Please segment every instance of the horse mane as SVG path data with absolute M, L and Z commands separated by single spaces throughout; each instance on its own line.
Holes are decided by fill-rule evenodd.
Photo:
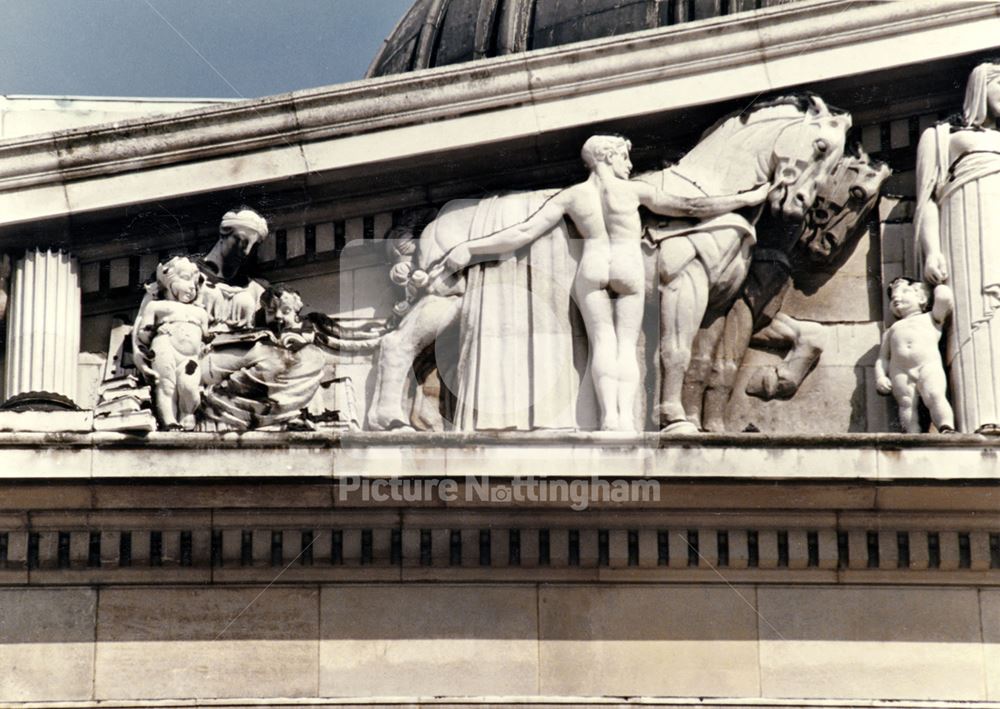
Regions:
M 806 91 L 755 100 L 749 106 L 739 110 L 735 110 L 724 116 L 703 132 L 701 139 L 704 139 L 728 121 L 738 118 L 742 124 L 746 125 L 754 115 L 765 109 L 787 106 L 795 108 L 798 112 L 804 115 L 811 111 L 817 111 L 821 104 L 817 102 L 818 94 Z M 825 104 L 831 115 L 847 115 L 848 111 L 829 105 Z
M 865 151 L 859 141 L 854 140 L 847 143 L 844 150 L 843 158 L 850 158 L 867 163 L 868 165 L 877 170 L 884 165 L 888 167 L 888 163 L 872 156 Z

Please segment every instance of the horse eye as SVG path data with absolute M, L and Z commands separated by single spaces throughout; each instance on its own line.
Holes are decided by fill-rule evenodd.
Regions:
M 829 149 L 829 144 L 824 140 L 820 139 L 815 142 L 815 150 L 820 154 L 825 154 Z
M 863 201 L 867 199 L 867 194 L 863 188 L 856 186 L 850 187 L 850 193 L 853 198 L 860 201 Z

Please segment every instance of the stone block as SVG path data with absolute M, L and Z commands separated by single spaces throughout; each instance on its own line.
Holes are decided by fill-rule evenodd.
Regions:
M 987 699 L 994 701 L 1000 700 L 1000 590 L 992 589 L 982 589 L 980 593 L 980 600 L 982 620 L 982 636 L 984 644 L 984 662 L 986 675 Z
M 744 587 L 557 586 L 544 586 L 539 590 L 540 669 L 540 694 L 549 695 L 759 696 L 757 665 L 757 622 L 753 589 Z
M 205 699 L 229 697 L 316 697 L 318 669 L 317 665 L 319 629 L 317 589 L 275 588 L 248 587 L 234 588 L 112 588 L 100 592 L 95 679 L 95 693 L 98 699 Z
M 980 636 L 978 597 L 975 589 L 856 587 L 783 588 L 762 586 L 758 591 L 760 618 L 760 664 L 762 697 L 969 700 L 984 700 L 984 672 Z
M 461 586 L 412 584 L 405 587 L 354 585 L 333 586 L 322 589 L 320 661 L 320 692 L 323 697 L 346 696 L 529 695 L 538 693 L 537 599 L 533 586 Z
M 789 290 L 784 301 L 782 311 L 792 317 L 820 322 L 865 322 L 880 318 L 881 283 L 875 275 L 839 273 L 814 292 L 807 292 L 794 288 Z
M 915 207 L 915 200 L 910 197 L 905 197 L 897 195 L 890 196 L 882 196 L 879 202 L 879 217 L 881 221 L 902 222 L 911 222 L 913 218 Z
M 795 433 L 826 434 L 867 431 L 864 380 L 864 367 L 827 365 L 822 359 L 819 364 L 805 379 L 792 399 L 764 401 L 745 393 L 748 380 L 757 370 L 758 366 L 744 366 L 739 372 L 727 410 L 727 430 L 739 432 L 752 422 L 761 432 L 788 434 Z M 780 358 L 775 354 L 755 355 L 755 360 L 773 367 L 778 365 Z
M 907 242 L 914 240 L 913 227 L 911 223 L 885 223 L 881 226 L 882 242 L 882 258 L 884 262 L 906 262 Z
M 94 628 L 96 620 L 96 592 L 89 589 L 31 589 L 0 589 L 0 665 L 4 668 L 0 675 L 0 702 L 12 702 L 89 700 L 93 698 L 94 646 Z

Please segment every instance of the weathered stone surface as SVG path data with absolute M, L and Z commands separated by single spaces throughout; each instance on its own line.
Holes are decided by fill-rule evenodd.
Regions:
M 980 600 L 982 620 L 982 639 L 984 643 L 984 665 L 986 674 L 987 694 L 987 699 L 995 701 L 1000 699 L 1000 591 L 993 589 L 985 589 L 980 591 Z
M 4 668 L 0 675 L 0 701 L 11 702 L 58 700 L 88 700 L 93 698 L 94 649 L 97 596 L 95 591 L 88 589 L 32 589 L 0 589 L 0 665 Z
M 862 275 L 839 274 L 811 295 L 794 288 L 789 291 L 785 299 L 784 310 L 793 317 L 821 322 L 866 322 L 880 318 L 881 283 L 877 277 Z M 844 297 L 845 292 L 851 297 Z
M 758 588 L 759 613 L 761 690 L 765 697 L 790 697 L 985 700 L 983 657 L 980 637 L 978 595 L 973 589 L 913 588 Z
M 344 586 L 325 587 L 322 592 L 320 659 L 320 694 L 324 696 L 379 695 L 385 696 L 480 695 L 529 695 L 538 693 L 538 668 L 536 594 L 533 586 L 458 586 L 413 584 L 406 587 Z
M 545 586 L 539 591 L 540 689 L 542 695 L 632 695 L 757 696 L 759 692 L 755 600 L 753 588 L 597 586 Z
M 791 433 L 806 433 L 820 435 L 849 432 L 864 432 L 868 430 L 865 404 L 868 393 L 865 389 L 864 367 L 826 365 L 822 358 L 820 364 L 803 382 L 795 396 L 789 400 L 762 401 L 745 393 L 747 382 L 758 368 L 752 365 L 744 367 L 737 379 L 727 413 L 727 427 L 733 431 L 741 431 L 752 422 L 760 431 L 771 434 Z M 765 355 L 772 358 L 772 367 L 781 362 L 777 355 Z M 754 355 L 755 362 L 762 355 Z
M 95 694 L 98 699 L 157 698 L 189 698 L 311 696 L 317 695 L 319 618 L 318 591 L 314 588 L 250 587 L 238 588 L 204 588 L 108 589 L 101 591 L 97 635 Z

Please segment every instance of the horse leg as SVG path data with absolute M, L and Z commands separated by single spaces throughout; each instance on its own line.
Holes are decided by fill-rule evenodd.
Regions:
M 693 432 L 696 428 L 686 421 L 682 398 L 684 378 L 691 360 L 692 346 L 707 306 L 709 290 L 708 275 L 701 264 L 691 257 L 680 271 L 667 271 L 661 267 L 660 304 L 660 355 L 662 366 L 662 378 L 661 399 L 658 409 L 661 427 L 675 426 L 684 421 L 687 426 L 679 426 L 677 431 Z
M 683 387 L 682 400 L 687 420 L 699 428 L 703 428 L 703 419 L 706 391 L 710 378 L 713 360 L 726 318 L 716 314 L 708 323 L 702 325 L 695 337 L 692 349 L 691 360 L 686 372 Z
M 428 295 L 421 299 L 403 319 L 398 328 L 386 334 L 381 340 L 377 367 L 377 379 L 373 405 L 368 417 L 369 428 L 377 430 L 410 426 L 410 417 L 404 412 L 404 399 L 413 363 L 419 353 L 433 342 L 443 330 L 455 322 L 460 312 L 461 298 L 457 296 L 440 296 Z
M 818 361 L 825 346 L 826 332 L 821 324 L 797 320 L 779 312 L 768 327 L 756 335 L 754 339 L 770 346 L 783 345 L 792 345 L 789 351 L 779 366 L 762 368 L 749 381 L 746 390 L 747 394 L 767 400 L 778 398 L 787 399 L 794 395 L 805 378 Z
M 726 315 L 719 344 L 716 349 L 704 397 L 703 427 L 707 432 L 725 432 L 725 416 L 735 380 L 751 339 L 753 328 L 753 314 L 747 302 L 741 298 L 733 302 Z

